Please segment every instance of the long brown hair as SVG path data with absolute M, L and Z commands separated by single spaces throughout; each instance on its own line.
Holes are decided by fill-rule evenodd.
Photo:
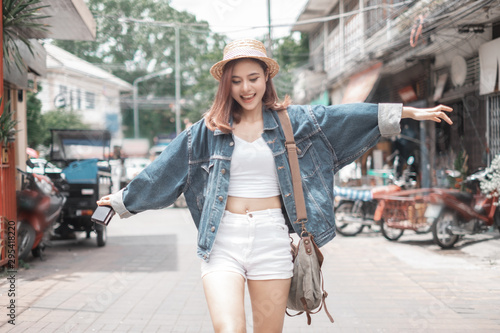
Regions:
M 230 117 L 232 114 L 234 123 L 240 123 L 242 110 L 240 105 L 235 101 L 231 95 L 232 75 L 233 69 L 236 63 L 242 59 L 238 59 L 229 62 L 225 65 L 214 101 L 209 111 L 204 114 L 205 124 L 213 132 L 216 128 L 225 133 L 229 133 L 233 130 L 229 123 Z M 266 83 L 266 89 L 262 99 L 264 105 L 268 109 L 279 111 L 287 108 L 291 103 L 290 97 L 287 94 L 283 102 L 279 101 L 274 85 L 270 77 Z M 259 64 L 263 69 L 265 74 L 267 74 L 267 67 L 265 63 L 256 59 L 250 58 L 242 58 L 252 60 Z

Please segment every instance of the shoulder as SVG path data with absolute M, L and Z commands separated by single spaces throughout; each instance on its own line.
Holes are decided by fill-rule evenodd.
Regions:
M 318 107 L 323 107 L 319 105 L 290 105 L 287 109 L 290 118 L 292 122 L 315 122 L 315 114 L 318 110 L 317 111 Z
M 206 119 L 202 118 L 187 129 L 186 130 L 186 134 L 190 137 L 199 139 L 200 138 L 204 138 L 213 137 L 214 133 L 214 131 L 210 130 L 206 125 L 205 120 Z
M 209 152 L 213 146 L 217 137 L 214 131 L 210 130 L 206 125 L 203 117 L 202 119 L 198 121 L 185 130 L 188 148 L 191 154 L 193 154 L 193 158 L 200 158 L 200 156 L 205 154 Z
M 305 135 L 309 135 L 317 131 L 319 127 L 315 114 L 314 106 L 308 105 L 290 105 L 287 109 L 288 114 L 293 128 L 296 134 L 301 133 Z

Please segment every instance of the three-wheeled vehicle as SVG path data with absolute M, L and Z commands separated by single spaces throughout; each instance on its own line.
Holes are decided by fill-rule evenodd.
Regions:
M 60 166 L 70 187 L 67 193 L 67 200 L 63 209 L 63 217 L 60 223 L 54 227 L 55 237 L 59 239 L 70 239 L 75 237 L 75 232 L 82 231 L 86 232 L 87 239 L 91 237 L 91 233 L 94 229 L 97 234 L 97 246 L 104 246 L 106 242 L 106 226 L 94 224 L 91 220 L 91 215 L 97 207 L 96 201 L 101 197 L 111 193 L 112 185 L 111 170 L 109 159 L 111 154 L 110 141 L 110 132 L 106 130 L 51 129 L 52 141 L 50 156 L 51 162 Z

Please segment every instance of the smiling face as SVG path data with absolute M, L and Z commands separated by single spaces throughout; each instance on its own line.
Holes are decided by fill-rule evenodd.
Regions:
M 261 111 L 262 107 L 262 99 L 266 90 L 266 86 L 267 76 L 264 72 L 264 70 L 258 62 L 250 59 L 243 59 L 237 61 L 233 68 L 231 86 L 231 95 L 236 102 L 240 105 L 243 111 Z

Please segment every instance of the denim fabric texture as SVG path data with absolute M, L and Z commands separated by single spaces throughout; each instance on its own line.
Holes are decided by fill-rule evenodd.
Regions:
M 208 262 L 220 222 L 225 210 L 230 174 L 230 166 L 234 143 L 233 135 L 207 129 L 202 119 L 176 137 L 155 161 L 146 168 L 123 189 L 112 196 L 111 200 L 113 208 L 123 218 L 146 210 L 163 208 L 172 204 L 180 194 L 184 193 L 188 207 L 198 230 L 198 256 Z M 379 104 L 357 103 L 331 106 L 291 105 L 288 109 L 296 143 L 308 218 L 307 229 L 313 235 L 318 246 L 322 246 L 335 237 L 334 198 L 334 173 L 353 161 L 375 145 L 381 136 L 397 135 L 400 131 L 402 104 Z M 300 224 L 294 224 L 296 214 L 291 175 L 285 145 L 285 140 L 276 111 L 263 110 L 264 130 L 262 136 L 272 151 L 277 171 L 285 216 L 291 223 L 295 231 L 300 233 Z

